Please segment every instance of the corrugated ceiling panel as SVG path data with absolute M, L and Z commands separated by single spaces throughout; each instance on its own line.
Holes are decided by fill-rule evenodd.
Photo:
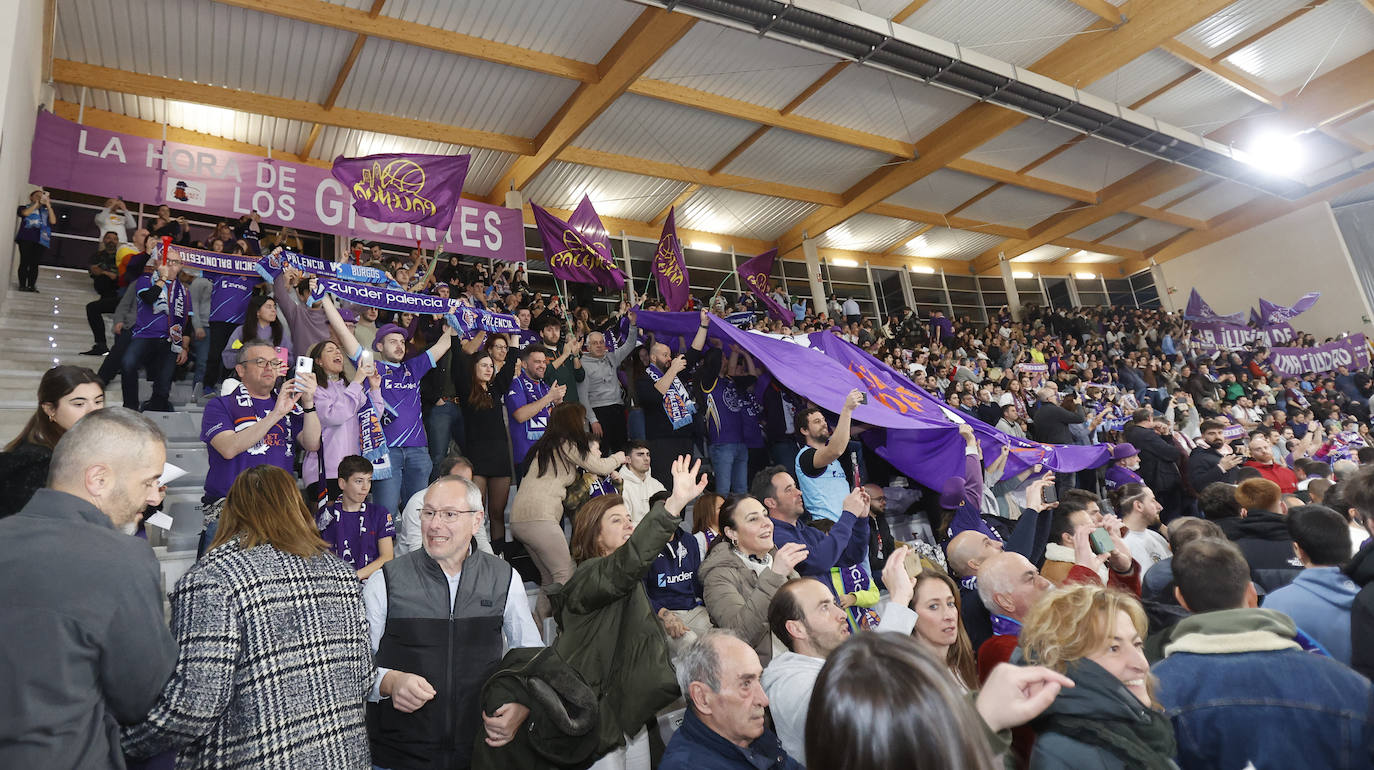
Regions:
M 1165 52 L 1156 49 L 1148 52 L 1102 79 L 1083 89 L 1089 93 L 1127 107 L 1193 69 L 1190 65 Z
M 890 19 L 897 13 L 909 5 L 911 0 L 834 0 L 839 3 L 880 17 L 884 19 Z
M 339 106 L 450 124 L 462 127 L 533 138 L 577 88 L 576 82 L 509 67 L 378 39 L 370 38 L 365 44 L 355 66 L 339 96 Z
M 1229 57 L 1226 63 L 1251 75 L 1275 92 L 1285 94 L 1300 87 L 1310 78 L 1318 77 L 1374 48 L 1374 14 L 1357 2 L 1328 2 L 1285 25 Z
M 1371 110 L 1363 115 L 1352 120 L 1342 125 L 1341 128 L 1345 131 L 1365 142 L 1374 143 L 1374 110 Z
M 1052 262 L 1065 256 L 1075 250 L 1066 247 L 1045 245 L 1013 258 L 1011 261 L 1015 263 L 1037 263 Z
M 890 157 L 885 154 L 775 129 L 770 131 L 726 167 L 727 173 L 832 192 L 844 192 L 874 170 L 889 161 Z
M 676 163 L 698 169 L 709 169 L 732 148 L 745 139 L 757 128 L 756 124 L 704 111 L 625 93 L 574 139 L 575 146 L 608 152 Z
M 992 181 L 959 172 L 942 169 L 930 174 L 890 197 L 887 202 L 941 213 L 948 212 L 994 184 Z
M 1208 73 L 1200 73 L 1168 91 L 1141 107 L 1141 111 L 1162 121 L 1195 132 L 1205 134 L 1257 110 L 1261 105 L 1253 99 L 1216 77 Z
M 1072 36 L 1097 20 L 1096 16 L 1072 3 L 1061 0 L 934 0 L 921 8 L 906 21 L 905 25 L 1006 62 L 1021 66 L 1029 66 Z
M 59 0 L 54 57 L 119 69 L 240 89 L 288 98 L 317 102 L 324 100 L 353 42 L 354 34 L 202 0 Z
M 484 149 L 479 149 L 444 143 L 399 137 L 371 132 L 326 126 L 322 128 L 312 152 L 312 157 L 330 162 L 339 155 L 354 157 L 372 154 L 399 152 L 433 154 L 471 154 L 471 160 L 464 188 L 465 192 L 476 195 L 487 195 L 517 157 L 513 154 Z
M 644 221 L 650 219 L 669 204 L 687 187 L 685 183 L 555 161 L 542 171 L 525 189 L 526 200 L 545 207 L 572 210 L 585 195 L 590 196 L 597 211 L 601 216 Z
M 796 110 L 796 114 L 879 135 L 914 143 L 973 103 L 971 99 L 940 88 L 928 86 L 867 67 L 850 66 L 808 99 Z
M 1080 252 L 1070 257 L 1066 264 L 1102 264 L 1119 262 L 1125 260 L 1125 258 L 1117 255 L 1111 255 L 1094 252 Z M 1109 274 L 1108 278 L 1117 277 Z
M 987 250 L 1001 243 L 1003 239 L 999 236 L 971 231 L 942 228 L 934 228 L 901 246 L 895 253 L 932 259 L 971 260 Z
M 870 214 L 861 213 L 830 229 L 817 239 L 818 247 L 874 252 L 881 252 L 893 246 L 897 242 L 906 240 L 920 225 L 915 222 Z
M 1028 119 L 1010 130 L 1002 133 L 966 155 L 968 159 L 990 164 L 1006 169 L 1019 170 L 1078 135 L 1077 133 L 1046 122 Z
M 816 210 L 818 206 L 814 204 L 717 188 L 702 188 L 677 210 L 676 223 L 681 228 L 770 241 L 779 237 Z
M 1090 139 L 1079 143 L 1029 172 L 1037 177 L 1090 190 L 1100 190 L 1148 164 L 1152 160 L 1149 156 L 1100 140 Z
M 384 15 L 542 52 L 589 62 L 599 62 L 644 8 L 619 0 L 485 0 L 389 0 L 382 11 Z
M 1093 241 L 1137 219 L 1135 215 L 1123 214 L 1116 214 L 1072 233 L 1070 237 L 1082 240 Z
M 1079 204 L 1066 198 L 1009 186 L 995 191 L 963 211 L 961 215 L 980 221 L 1020 228 L 1027 228 L 1068 207 Z
M 1117 247 L 1141 250 L 1148 248 L 1186 231 L 1186 229 L 1169 223 L 1151 220 L 1143 220 L 1137 224 L 1105 241 L 1104 244 Z
M 1143 205 L 1150 207 L 1162 207 L 1203 186 L 1217 181 L 1217 178 L 1207 175 L 1202 175 L 1189 182 L 1159 195 L 1144 202 Z
M 1351 191 L 1336 197 L 1331 200 L 1331 206 L 1337 207 L 1374 201 L 1374 183 Z
M 1259 30 L 1305 4 L 1308 0 L 1239 0 L 1179 35 L 1176 39 L 1210 57 Z
M 1206 220 L 1230 210 L 1256 198 L 1261 194 L 1253 188 L 1226 181 L 1212 187 L 1201 193 L 1188 199 L 1169 209 L 1172 212 L 1199 219 Z
M 698 23 L 679 41 L 645 72 L 644 77 L 664 81 L 730 98 L 780 109 L 824 74 L 836 59 L 795 46 L 713 24 Z

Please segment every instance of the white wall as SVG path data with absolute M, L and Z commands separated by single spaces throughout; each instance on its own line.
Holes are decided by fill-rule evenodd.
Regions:
M 16 276 L 17 252 L 12 240 L 18 222 L 14 208 L 27 200 L 31 148 L 37 111 L 44 90 L 42 84 L 43 0 L 9 0 L 3 4 L 18 16 L 7 18 L 0 25 L 0 210 L 0 276 L 0 298 L 7 297 Z
M 1308 291 L 1320 291 L 1322 296 L 1312 308 L 1292 321 L 1294 328 L 1324 339 L 1345 332 L 1374 333 L 1373 317 L 1329 204 L 1321 202 L 1196 250 L 1161 264 L 1165 284 L 1160 288 L 1173 290 L 1168 300 L 1174 310 L 1182 310 L 1193 287 L 1220 314 L 1249 311 L 1262 298 L 1288 306 Z

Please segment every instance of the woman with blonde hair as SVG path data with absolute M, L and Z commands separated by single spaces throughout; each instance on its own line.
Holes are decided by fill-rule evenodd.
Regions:
M 1032 724 L 1037 738 L 1030 759 L 1031 770 L 1078 770 L 1082 768 L 1175 770 L 1176 743 L 1172 726 L 1153 696 L 1153 679 L 1143 651 L 1143 638 L 1147 630 L 1147 618 L 1139 602 L 1128 594 L 1098 585 L 1076 585 L 1047 594 L 1026 617 L 1020 636 L 1020 648 L 1026 662 L 1044 666 L 1070 677 L 1075 687 L 1064 689 L 1053 704 Z
M 924 570 L 916 577 L 912 607 L 918 615 L 912 635 L 925 649 L 947 665 L 955 683 L 966 693 L 978 682 L 973 647 L 962 622 L 962 604 L 957 584 L 946 574 L 932 570 Z
M 210 551 L 179 581 L 171 595 L 172 630 L 180 649 L 176 667 L 157 704 L 142 723 L 124 728 L 123 749 L 133 757 L 148 757 L 177 747 L 177 768 L 325 767 L 365 770 L 371 766 L 363 708 L 375 675 L 359 581 L 353 568 L 334 556 L 319 534 L 291 475 L 266 463 L 243 470 L 229 490 Z

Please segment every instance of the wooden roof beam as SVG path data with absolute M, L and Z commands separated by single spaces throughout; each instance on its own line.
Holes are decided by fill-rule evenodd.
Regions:
M 349 51 L 323 104 L 326 109 L 332 109 L 356 62 L 367 39 L 367 35 L 360 33 L 355 36 L 354 43 Z M 319 136 L 322 126 L 318 123 L 314 123 L 306 139 L 297 155 L 301 157 L 309 157 Z M 374 0 L 368 13 L 371 18 L 377 18 L 386 0 Z
M 1282 109 L 1283 105 L 1281 97 L 1247 75 L 1221 62 L 1213 60 L 1200 52 L 1175 40 L 1167 40 L 1159 47 L 1164 51 L 1200 70 L 1208 72 L 1234 88 L 1255 99 L 1277 109 Z

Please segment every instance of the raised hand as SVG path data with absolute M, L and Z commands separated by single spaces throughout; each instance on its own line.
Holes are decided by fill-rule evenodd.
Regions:
M 786 543 L 776 550 L 770 568 L 779 575 L 786 576 L 792 572 L 796 566 L 807 559 L 809 555 L 809 549 L 801 543 Z
M 847 511 L 853 513 L 856 517 L 863 518 L 868 517 L 870 513 L 870 503 L 869 496 L 862 486 L 854 488 L 842 501 L 842 511 Z
M 1002 662 L 994 668 L 978 693 L 975 707 L 989 728 L 996 732 L 1025 724 L 1045 711 L 1053 702 L 1062 688 L 1075 686 L 1068 677 L 1041 666 L 1018 666 Z
M 700 474 L 701 460 L 693 462 L 690 455 L 680 455 L 673 463 L 671 470 L 673 489 L 665 503 L 666 510 L 675 516 L 679 515 L 689 502 L 699 496 L 706 488 L 708 480 L 704 474 Z M 623 459 L 623 453 L 619 453 Z
M 896 604 L 903 606 L 909 606 L 913 598 L 917 579 L 909 575 L 905 567 L 905 562 L 913 550 L 910 546 L 903 544 L 894 549 L 885 562 L 882 574 L 884 585 L 888 588 L 890 600 Z

